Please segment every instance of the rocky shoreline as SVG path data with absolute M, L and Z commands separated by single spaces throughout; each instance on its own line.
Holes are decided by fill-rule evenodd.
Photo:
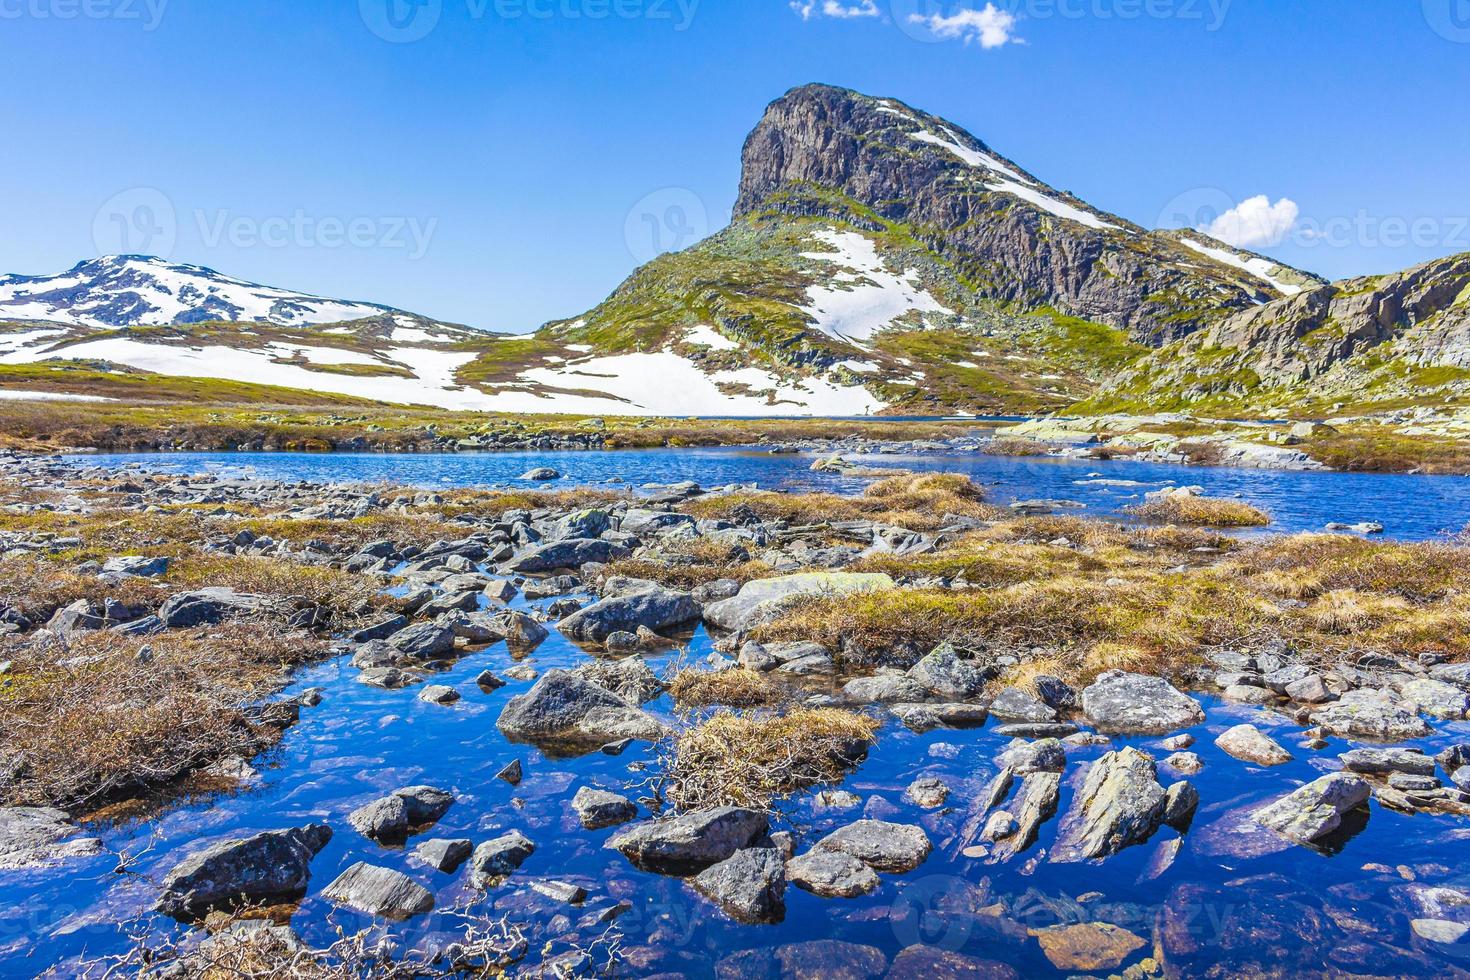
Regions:
M 730 783 L 696 807 L 580 784 L 566 806 L 579 825 L 644 875 L 677 877 L 737 923 L 780 922 L 790 886 L 829 899 L 867 895 L 943 851 L 985 866 L 1105 861 L 1134 846 L 1156 848 L 1148 873 L 1162 877 L 1186 845 L 1241 858 L 1299 846 L 1326 854 L 1343 847 L 1373 808 L 1456 821 L 1470 815 L 1470 741 L 1427 751 L 1470 714 L 1470 669 L 1441 642 L 1361 649 L 1350 635 L 1315 651 L 1282 637 L 1197 644 L 1195 656 L 1129 661 L 1113 649 L 1069 660 L 1072 643 L 1009 627 L 981 636 L 963 629 L 971 613 L 917 613 L 917 598 L 986 605 L 997 591 L 968 556 L 963 574 L 945 570 L 943 559 L 980 541 L 987 560 L 1062 561 L 1103 570 L 1120 611 L 1143 567 L 1203 573 L 1236 545 L 1197 534 L 1136 532 L 1120 556 L 1098 521 L 1048 525 L 985 508 L 978 491 L 955 482 L 889 481 L 856 502 L 874 517 L 769 515 L 799 498 L 683 483 L 591 498 L 544 497 L 499 508 L 493 495 L 221 479 L 75 468 L 52 458 L 0 454 L 0 560 L 84 579 L 86 594 L 49 608 L 42 592 L 0 598 L 5 685 L 12 690 L 38 672 L 69 672 L 82 684 L 100 639 L 122 643 L 136 663 L 159 663 L 168 639 L 248 621 L 317 638 L 313 659 L 345 659 L 356 682 L 440 706 L 504 690 L 512 694 L 493 723 L 505 739 L 546 755 L 626 752 L 633 743 L 672 744 L 666 780 L 698 780 L 693 740 L 719 715 L 720 695 L 694 711 L 663 700 L 684 674 L 760 692 L 750 730 L 803 710 L 862 721 L 833 762 L 848 771 L 894 726 L 909 732 L 991 730 L 1008 740 L 982 793 L 938 777 L 917 778 L 903 790 L 908 806 L 954 817 L 948 826 L 902 818 L 887 804 L 811 839 L 758 800 L 818 793 L 839 804 L 846 791 L 761 758 L 768 794 L 736 798 Z M 317 888 L 310 865 L 335 834 L 412 848 L 420 863 L 490 893 L 510 886 L 542 842 L 518 828 L 480 839 L 434 837 L 433 828 L 458 801 L 450 789 L 408 784 L 329 823 L 283 827 L 183 854 L 158 885 L 157 910 L 189 923 L 254 902 L 292 901 Z M 0 808 L 0 868 L 40 870 L 96 855 L 104 844 L 50 801 L 14 802 L 38 791 L 23 739 L 7 739 L 4 787 L 12 805 Z M 1213 744 L 1269 782 L 1272 767 L 1306 755 L 1329 772 L 1226 819 L 1200 782 L 1196 741 L 1209 701 L 1258 713 L 1221 733 Z M 173 578 L 203 554 L 223 565 L 273 563 L 359 579 L 381 600 L 350 602 Z M 394 922 L 430 912 L 435 895 L 409 874 L 360 860 L 319 890 L 328 902 Z M 1111 970 L 1134 959 L 1147 938 L 1098 920 L 1032 935 L 1056 970 Z M 544 900 L 584 910 L 570 935 L 596 934 L 628 910 L 563 869 L 529 884 Z M 199 520 L 197 540 L 156 540 L 159 550 L 81 558 L 120 526 L 169 514 Z M 1470 929 L 1470 893 L 1441 883 L 1435 907 L 1412 917 L 1415 938 L 1454 947 Z M 315 691 L 288 699 L 252 696 L 248 725 L 286 731 L 334 693 Z M 448 663 L 502 644 L 511 659 L 466 690 L 434 683 Z M 223 742 L 153 788 L 160 791 L 206 770 L 249 775 L 252 753 Z M 700 624 L 718 637 L 708 661 L 656 673 L 646 657 L 682 644 Z M 926 625 L 883 620 L 901 638 L 877 644 L 859 626 L 864 603 L 925 618 Z M 587 653 L 575 667 L 538 669 L 534 653 L 555 631 Z M 836 608 L 846 616 L 834 642 L 807 618 Z M 821 733 L 815 721 L 780 745 L 790 755 Z M 187 943 L 177 961 L 187 971 L 209 954 Z M 828 953 L 865 958 L 870 948 L 838 943 Z M 1435 551 L 1442 574 L 1459 581 L 1451 556 Z M 1187 962 L 1186 949 L 1166 936 L 1154 942 Z M 512 787 L 521 779 L 520 762 L 497 775 Z M 1283 599 L 1280 615 L 1316 606 Z M 1397 568 L 1391 549 L 1372 560 Z

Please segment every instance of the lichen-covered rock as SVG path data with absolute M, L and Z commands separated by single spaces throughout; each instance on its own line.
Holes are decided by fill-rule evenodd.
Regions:
M 571 805 L 583 827 L 590 830 L 600 829 L 625 823 L 635 818 L 638 812 L 637 806 L 628 798 L 618 794 L 583 786 L 578 790 L 573 799 Z
M 1148 734 L 1166 734 L 1198 724 L 1204 720 L 1204 713 L 1198 702 L 1184 694 L 1160 677 L 1110 670 L 1100 676 L 1082 692 L 1082 709 L 1085 716 L 1100 730 L 1108 732 L 1132 732 Z
M 1347 813 L 1366 804 L 1372 791 L 1369 784 L 1360 777 L 1346 773 L 1332 773 L 1305 785 L 1280 800 L 1256 811 L 1254 818 L 1256 822 L 1293 841 L 1308 845 L 1328 836 L 1338 829 Z
M 823 897 L 840 897 L 851 898 L 870 893 L 880 885 L 880 878 L 867 864 L 848 854 L 819 848 L 815 848 L 787 863 L 786 871 L 788 879 L 799 887 Z
M 1292 755 L 1277 742 L 1252 725 L 1242 724 L 1233 727 L 1216 738 L 1215 744 L 1228 754 L 1238 759 L 1257 763 L 1264 766 L 1275 766 L 1291 761 Z
M 840 595 L 887 590 L 896 586 L 888 575 L 877 573 L 808 572 L 747 582 L 734 597 L 712 603 L 703 609 L 704 619 L 713 626 L 728 630 L 747 629 L 779 612 L 784 605 L 799 597 L 817 595 Z
M 1146 842 L 1163 820 L 1167 792 L 1157 781 L 1155 763 L 1149 756 L 1135 748 L 1129 747 L 1105 755 L 1091 766 L 1062 824 L 1050 860 L 1063 863 L 1107 857 L 1135 844 Z
M 908 672 L 908 676 L 922 684 L 936 697 L 954 699 L 962 701 L 977 697 L 996 673 L 994 669 L 965 658 L 950 644 L 944 643 L 919 660 Z
M 554 669 L 543 674 L 528 692 L 510 699 L 497 720 L 497 727 L 509 737 L 530 741 L 607 742 L 627 737 L 652 740 L 662 737 L 668 731 L 662 722 L 617 695 L 573 671 Z
M 636 632 L 641 627 L 656 631 L 698 620 L 701 609 L 689 593 L 660 588 L 603 599 L 568 616 L 557 624 L 557 629 L 571 638 L 595 643 L 605 642 L 610 635 L 617 632 Z

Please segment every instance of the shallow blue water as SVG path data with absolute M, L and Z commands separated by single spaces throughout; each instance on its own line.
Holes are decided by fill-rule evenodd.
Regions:
M 972 454 L 849 457 L 873 466 L 967 473 L 988 488 L 991 501 L 1003 504 L 1020 499 L 1065 499 L 1087 504 L 1079 515 L 1111 515 L 1142 501 L 1144 492 L 1168 485 L 1199 485 L 1211 496 L 1238 497 L 1265 509 L 1275 518 L 1271 531 L 1321 530 L 1328 522 L 1380 521 L 1390 537 L 1418 540 L 1460 531 L 1470 520 L 1470 477 L 1282 471 L 1217 467 L 1192 467 L 1142 462 L 997 457 Z M 693 480 L 706 487 L 753 482 L 770 489 L 821 489 L 858 493 L 868 480 L 809 470 L 814 455 L 774 454 L 758 450 L 722 448 L 427 455 L 241 453 L 120 454 L 70 457 L 77 462 L 315 482 L 389 482 L 422 486 L 527 486 L 516 478 L 536 466 L 551 466 L 566 475 L 556 485 L 617 483 L 634 485 Z M 1097 483 L 1093 479 L 1136 483 L 1126 487 Z
M 1079 763 L 1102 755 L 1104 746 L 1071 753 L 1059 814 L 1042 828 L 1037 845 L 1006 865 L 957 854 L 954 837 L 1007 740 L 987 727 L 914 734 L 889 718 L 871 755 L 843 784 L 865 800 L 859 810 L 817 812 L 806 794 L 790 803 L 785 824 L 799 837 L 799 852 L 830 830 L 864 814 L 924 826 L 936 848 L 924 865 L 858 900 L 823 899 L 789 887 L 785 921 L 774 927 L 732 923 L 680 881 L 640 872 L 602 844 L 614 831 L 583 832 L 570 815 L 569 800 L 583 784 L 641 796 L 654 756 L 640 743 L 620 757 L 549 758 L 531 746 L 509 744 L 494 728 L 500 710 L 528 681 L 485 694 L 472 681 L 485 667 L 502 673 L 513 661 L 503 644 L 466 656 L 433 681 L 458 687 L 464 699 L 449 708 L 418 701 L 415 688 L 389 692 L 363 686 L 343 660 L 302 673 L 291 690 L 321 686 L 326 694 L 258 765 L 262 781 L 241 794 L 181 802 L 156 819 L 95 828 L 112 853 L 50 870 L 0 873 L 0 976 L 26 976 L 84 953 L 116 952 L 128 944 L 116 921 L 145 913 L 157 894 L 155 882 L 184 856 L 216 840 L 313 822 L 331 824 L 336 836 L 313 863 L 311 888 L 291 923 L 310 943 L 328 945 L 336 928 L 367 925 L 359 915 L 333 909 L 318 893 L 337 875 L 360 859 L 401 870 L 436 893 L 439 911 L 393 928 L 405 948 L 428 945 L 456 924 L 447 909 L 466 904 L 504 914 L 528 926 L 538 946 L 584 914 L 537 895 L 526 884 L 541 877 L 577 882 L 591 893 L 584 909 L 627 898 L 634 908 L 620 919 L 627 976 L 671 972 L 705 978 L 734 953 L 757 950 L 723 975 L 776 976 L 763 951 L 819 938 L 875 947 L 886 964 L 921 946 L 1007 964 L 1025 976 L 1065 976 L 1051 965 L 1026 930 L 1080 920 L 1124 925 L 1149 943 L 1124 962 L 1135 963 L 1160 942 L 1181 975 L 1232 975 L 1260 965 L 1291 974 L 1319 971 L 1439 975 L 1470 968 L 1470 945 L 1428 944 L 1411 933 L 1416 887 L 1470 888 L 1470 821 L 1455 817 L 1407 816 L 1373 805 L 1367 825 L 1331 857 L 1294 845 L 1251 857 L 1221 845 L 1240 811 L 1332 769 L 1344 741 L 1316 753 L 1296 747 L 1302 727 L 1275 713 L 1203 698 L 1210 717 L 1193 731 L 1206 769 L 1191 778 L 1203 800 L 1175 862 L 1155 878 L 1146 873 L 1159 847 L 1180 837 L 1171 829 L 1102 863 L 1059 865 L 1044 860 L 1074 793 Z M 1465 522 L 1458 478 L 1313 474 L 968 456 L 882 457 L 874 464 L 970 472 L 992 489 L 993 500 L 1060 496 L 1088 502 L 1086 513 L 1107 514 L 1166 482 L 1203 484 L 1213 494 L 1240 494 L 1274 512 L 1279 530 L 1317 529 L 1328 520 L 1379 519 L 1398 537 L 1431 537 Z M 660 450 L 594 453 L 415 456 L 208 455 L 80 457 L 86 461 L 312 480 L 386 480 L 427 486 L 508 484 L 533 465 L 554 465 L 573 483 L 755 482 L 770 487 L 859 490 L 867 481 L 809 471 L 810 458 L 736 450 Z M 426 837 L 490 838 L 515 827 L 536 841 L 537 851 L 508 882 L 483 897 L 467 886 L 467 871 L 442 875 L 359 835 L 345 822 L 349 811 L 402 785 L 430 784 L 454 791 L 458 802 Z M 1295 761 L 1266 771 L 1231 758 L 1213 746 L 1214 736 L 1242 720 L 1257 724 L 1295 753 Z M 914 778 L 933 775 L 951 785 L 950 810 L 924 811 L 904 800 L 903 790 Z M 540 670 L 583 663 L 588 655 L 554 633 L 528 660 Z M 1470 738 L 1470 723 L 1437 724 L 1426 751 Z M 683 651 L 652 659 L 657 671 L 674 655 L 698 662 L 712 647 L 701 629 Z M 525 764 L 525 781 L 513 788 L 493 776 L 514 758 Z M 1124 488 L 1081 483 L 1091 473 L 1148 484 Z M 1164 758 L 1157 739 L 1116 739 Z M 986 910 L 1000 900 L 1007 906 L 1004 920 Z
M 1097 758 L 1105 747 L 1070 753 L 1059 816 L 1043 826 L 1037 845 L 1009 863 L 994 865 L 958 854 L 952 839 L 1007 741 L 987 727 L 913 734 L 889 718 L 872 754 L 844 785 L 865 800 L 861 810 L 815 812 L 808 796 L 791 804 L 784 825 L 797 832 L 799 852 L 830 830 L 862 815 L 923 825 L 936 847 L 926 862 L 908 875 L 884 875 L 880 890 L 859 900 L 823 899 L 789 887 L 784 923 L 747 927 L 731 922 L 680 881 L 638 871 L 602 844 L 614 831 L 583 832 L 570 816 L 569 802 L 580 785 L 593 785 L 637 796 L 652 752 L 640 743 L 620 757 L 552 758 L 499 737 L 493 724 L 505 700 L 529 687 L 522 681 L 487 695 L 472 680 L 484 668 L 502 671 L 513 662 L 502 644 L 464 658 L 434 681 L 458 687 L 465 699 L 449 708 L 417 701 L 414 690 L 384 691 L 354 683 L 356 672 L 340 660 L 305 672 L 293 689 L 323 685 L 326 700 L 305 712 L 278 748 L 258 761 L 264 780 L 242 794 L 186 803 L 156 821 L 100 828 L 109 849 L 131 855 L 128 876 L 112 873 L 118 858 L 106 855 L 50 871 L 0 874 L 0 976 L 27 976 L 76 954 L 115 951 L 127 943 L 111 920 L 143 913 L 157 894 L 152 884 L 185 855 L 217 839 L 324 821 L 336 835 L 313 863 L 311 889 L 291 923 L 307 940 L 326 946 L 338 925 L 353 930 L 369 923 L 357 914 L 333 910 L 317 893 L 359 859 L 401 870 L 436 893 L 439 911 L 393 928 L 406 948 L 423 947 L 454 923 L 446 909 L 469 904 L 555 934 L 560 915 L 583 915 L 531 892 L 526 883 L 541 877 L 577 882 L 590 892 L 583 909 L 627 898 L 634 908 L 620 919 L 629 977 L 671 971 L 704 978 L 730 954 L 823 938 L 876 947 L 887 961 L 920 945 L 1009 964 L 1026 976 L 1060 976 L 1022 929 L 1103 920 L 1129 929 L 1150 943 L 1167 929 L 1172 963 L 1189 976 L 1215 966 L 1229 974 L 1251 963 L 1285 970 L 1343 969 L 1377 974 L 1438 973 L 1463 965 L 1459 946 L 1432 948 L 1410 937 L 1411 884 L 1398 873 L 1364 871 L 1365 862 L 1397 866 L 1433 885 L 1470 887 L 1470 852 L 1465 821 L 1453 817 L 1405 816 L 1374 806 L 1367 826 L 1332 857 L 1294 846 L 1252 858 L 1219 853 L 1214 841 L 1233 813 L 1322 774 L 1346 743 L 1315 753 L 1295 748 L 1297 727 L 1275 713 L 1204 699 L 1210 718 L 1192 731 L 1206 769 L 1192 779 L 1204 799 L 1176 862 L 1155 879 L 1145 875 L 1157 847 L 1180 836 L 1171 829 L 1102 863 L 1057 865 L 1043 860 L 1077 786 L 1078 762 Z M 533 838 L 538 850 L 514 876 L 483 898 L 467 886 L 467 871 L 443 875 L 356 834 L 344 819 L 352 809 L 400 786 L 425 783 L 454 791 L 458 801 L 434 829 L 409 841 L 460 836 L 482 841 L 513 827 Z M 1298 759 L 1265 771 L 1228 757 L 1212 744 L 1217 733 L 1245 719 L 1276 736 Z M 903 790 L 916 776 L 943 778 L 953 790 L 947 810 L 925 811 L 903 800 Z M 584 662 L 586 655 L 555 634 L 528 659 L 539 670 Z M 1423 743 L 1429 750 L 1470 737 L 1470 724 L 1456 722 Z M 513 759 L 523 760 L 526 779 L 514 789 L 493 775 Z M 691 660 L 708 653 L 710 640 L 701 630 L 689 644 Z M 1115 739 L 1164 757 L 1158 739 Z M 981 910 L 1006 900 L 1009 925 Z M 765 975 L 746 966 L 735 976 Z M 667 698 L 650 707 L 667 713 Z

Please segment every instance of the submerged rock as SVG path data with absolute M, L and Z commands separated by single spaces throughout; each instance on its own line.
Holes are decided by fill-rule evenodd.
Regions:
M 1046 957 L 1058 970 L 1070 972 L 1111 970 L 1122 964 L 1132 953 L 1146 945 L 1144 939 L 1118 926 L 1103 922 L 1088 922 L 1030 930 L 1030 934 L 1036 937 Z
M 1147 842 L 1164 818 L 1166 792 L 1157 781 L 1155 762 L 1139 749 L 1129 747 L 1105 755 L 1088 769 L 1085 780 L 1063 822 L 1051 854 L 1051 860 L 1062 863 L 1107 857 L 1135 844 Z
M 102 851 L 101 840 L 94 837 L 78 837 L 79 830 L 70 823 L 65 812 L 58 809 L 29 807 L 0 807 L 0 869 L 10 870 L 42 866 L 62 860 L 94 856 Z
M 400 872 L 359 862 L 344 872 L 323 890 L 323 896 L 338 905 L 344 905 L 368 914 L 393 920 L 400 920 L 434 909 L 434 899 L 432 893 Z
M 716 903 L 735 920 L 744 923 L 774 923 L 783 920 L 785 911 L 784 896 L 786 881 L 782 857 L 774 848 L 748 848 L 739 850 L 724 860 L 707 868 L 692 879 L 691 884 L 699 892 Z
M 600 829 L 621 824 L 636 818 L 638 811 L 637 806 L 629 799 L 618 794 L 583 786 L 578 790 L 573 799 L 571 805 L 583 827 L 590 830 Z
M 309 881 L 311 860 L 331 839 L 332 831 L 324 825 L 311 825 L 303 828 L 265 832 L 248 838 L 223 841 L 190 855 L 168 872 L 162 883 L 162 892 L 157 907 L 161 912 L 178 919 L 194 919 L 212 910 L 236 905 L 295 898 L 305 893 Z
M 657 873 L 682 876 L 696 873 L 731 856 L 737 851 L 751 846 L 766 834 L 769 824 L 765 814 L 744 808 L 727 806 L 687 812 L 674 817 L 646 822 L 624 829 L 613 836 L 605 846 L 619 851 L 639 868 Z
M 453 794 L 433 787 L 422 786 L 400 788 L 387 796 L 364 805 L 351 812 L 348 817 L 349 823 L 363 835 L 381 843 L 399 843 L 406 839 L 411 829 L 434 823 L 441 818 L 454 802 Z
M 1346 773 L 1333 773 L 1308 783 L 1282 799 L 1255 812 L 1254 821 L 1297 843 L 1310 844 L 1326 838 L 1340 827 L 1347 813 L 1366 804 L 1372 790 L 1363 778 Z
M 433 839 L 418 844 L 414 850 L 414 855 L 425 864 L 442 872 L 451 873 L 458 869 L 471 855 L 473 848 L 472 842 L 467 839 Z
M 1109 732 L 1134 732 L 1146 734 L 1165 734 L 1201 723 L 1205 715 L 1198 702 L 1184 694 L 1159 677 L 1110 670 L 1101 676 L 1082 692 L 1082 712 L 1099 730 Z

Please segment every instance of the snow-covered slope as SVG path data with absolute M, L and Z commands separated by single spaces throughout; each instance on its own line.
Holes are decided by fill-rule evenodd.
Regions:
M 434 322 L 381 305 L 331 299 L 245 282 L 200 266 L 173 264 L 149 256 L 119 255 L 81 262 L 66 272 L 48 276 L 0 276 L 0 319 L 44 321 L 90 327 L 154 326 L 219 321 L 247 321 L 289 325 L 328 324 L 386 315 L 401 317 L 405 329 L 421 329 Z

